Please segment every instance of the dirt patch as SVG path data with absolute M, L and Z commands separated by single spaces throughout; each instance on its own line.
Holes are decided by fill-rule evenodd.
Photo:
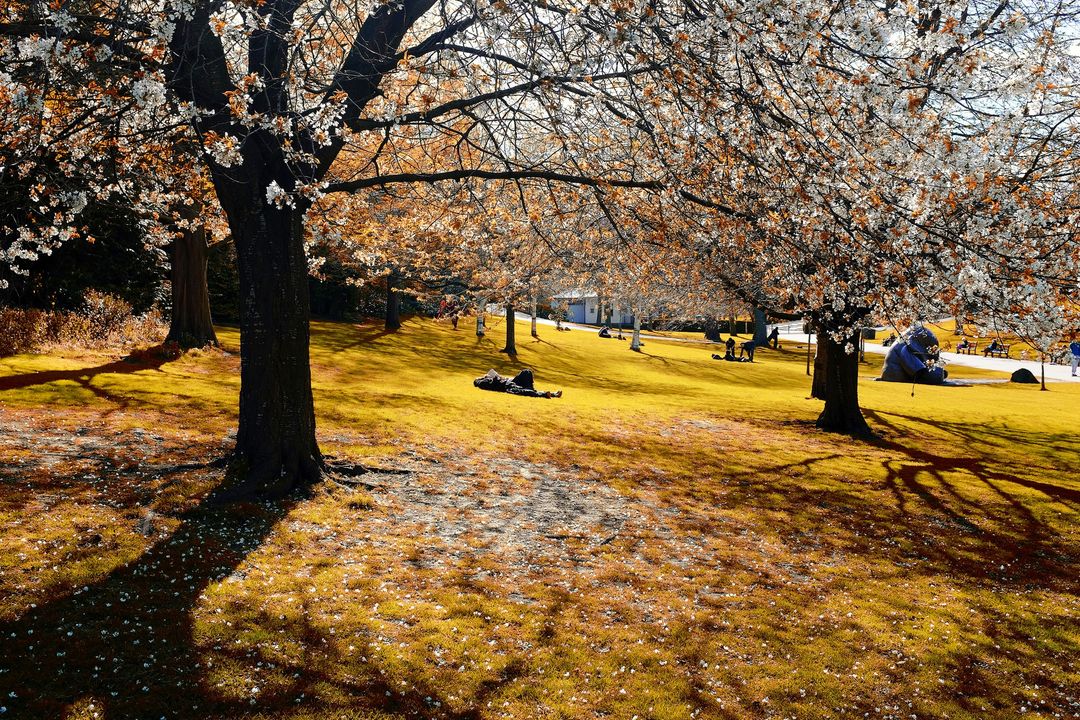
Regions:
M 552 465 L 496 458 L 477 470 L 441 470 L 425 467 L 408 474 L 370 475 L 377 504 L 391 523 L 418 531 L 431 547 L 446 547 L 459 556 L 465 547 L 484 554 L 496 554 L 504 558 L 508 568 L 526 567 L 539 559 L 570 558 L 572 546 L 598 546 L 611 542 L 622 530 L 643 525 L 647 518 L 622 495 L 598 481 Z M 438 560 L 429 560 L 427 564 L 439 564 Z

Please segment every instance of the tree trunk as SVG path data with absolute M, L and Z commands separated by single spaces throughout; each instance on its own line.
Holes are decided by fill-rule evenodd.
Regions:
M 242 496 L 280 497 L 296 486 L 318 480 L 324 467 L 316 439 L 309 355 L 309 307 L 308 268 L 303 243 L 303 209 L 272 207 L 255 191 L 255 197 L 235 203 L 230 219 L 237 251 L 241 296 L 241 379 L 239 424 L 234 465 L 246 479 L 233 493 Z
M 714 342 L 720 342 L 721 334 L 719 323 L 717 319 L 713 317 L 706 318 L 704 333 L 705 339 Z
M 817 338 L 816 350 L 813 362 L 813 374 L 811 396 L 816 399 L 822 400 L 826 400 L 826 372 L 828 365 L 828 360 L 829 346 L 824 343 L 820 334 Z
M 633 334 L 630 349 L 635 351 L 639 351 L 641 346 L 640 334 L 641 326 L 639 312 L 635 310 L 634 315 Z
M 507 302 L 505 307 L 506 315 L 506 346 L 500 352 L 506 353 L 512 356 L 516 355 L 515 330 L 515 316 L 513 302 Z
M 761 308 L 755 307 L 753 310 L 753 318 L 754 326 L 752 339 L 756 346 L 763 347 L 768 344 L 767 319 L 765 311 Z
M 400 283 L 401 278 L 399 273 L 395 270 L 391 270 L 386 279 L 386 296 L 385 329 L 389 331 L 395 331 L 401 328 L 400 313 L 400 294 L 397 287 Z
M 537 297 L 533 294 L 531 309 L 531 337 L 538 337 L 537 324 L 537 308 L 538 302 Z
M 486 298 L 477 298 L 476 315 L 476 333 L 477 337 L 484 337 L 486 330 L 484 320 L 484 313 L 486 306 Z
M 868 437 L 873 434 L 861 413 L 858 397 L 858 352 L 845 352 L 845 344 L 855 349 L 859 341 L 859 332 L 854 333 L 838 343 L 825 331 L 818 333 L 818 355 L 822 360 L 820 371 L 815 373 L 815 381 L 818 374 L 824 375 L 824 407 L 816 422 L 817 427 L 823 430 Z
M 199 223 L 201 203 L 180 206 L 180 216 L 187 226 L 181 229 L 181 234 L 170 245 L 172 313 L 166 342 L 175 342 L 185 349 L 218 344 L 211 317 L 207 280 L 208 249 L 205 226 Z

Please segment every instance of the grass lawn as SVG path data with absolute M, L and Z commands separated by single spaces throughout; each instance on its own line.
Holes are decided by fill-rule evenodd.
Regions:
M 376 325 L 314 323 L 312 357 L 320 442 L 328 457 L 376 469 L 349 482 L 326 481 L 307 495 L 278 503 L 222 505 L 203 501 L 224 479 L 218 465 L 236 425 L 239 338 L 234 329 L 219 331 L 226 351 L 196 351 L 174 361 L 124 362 L 106 354 L 60 353 L 0 360 L 0 717 L 35 718 L 780 718 L 1076 718 L 1080 712 L 1080 385 L 931 387 L 874 383 L 881 357 L 862 367 L 861 401 L 880 440 L 867 444 L 813 429 L 820 402 L 809 399 L 804 345 L 759 351 L 754 365 L 712 361 L 710 345 L 651 340 L 636 354 L 622 341 L 543 327 L 538 341 L 519 323 L 517 359 L 499 355 L 501 324 L 479 341 L 468 329 L 416 318 L 389 335 Z M 529 399 L 475 390 L 470 381 L 491 367 L 508 374 L 533 366 L 539 389 L 563 389 L 563 399 Z M 987 380 L 995 373 L 954 366 L 954 377 Z

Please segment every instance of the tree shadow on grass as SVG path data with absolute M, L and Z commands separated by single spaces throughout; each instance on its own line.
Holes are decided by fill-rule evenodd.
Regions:
M 63 381 L 73 381 L 101 398 L 115 403 L 116 398 L 100 388 L 94 386 L 92 382 L 95 377 L 105 374 L 127 374 L 147 370 L 158 370 L 172 359 L 164 353 L 150 352 L 92 367 L 67 370 L 52 370 L 0 377 L 0 392 Z
M 0 624 L 0 703 L 6 718 L 58 718 L 92 703 L 100 718 L 190 718 L 247 716 L 254 712 L 281 715 L 314 698 L 322 710 L 427 717 L 440 705 L 439 717 L 462 720 L 480 717 L 474 708 L 458 713 L 448 712 L 438 689 L 415 682 L 402 689 L 374 664 L 350 675 L 340 671 L 346 659 L 334 636 L 312 621 L 318 614 L 318 597 L 299 596 L 302 611 L 286 617 L 259 607 L 241 607 L 244 626 L 273 636 L 275 643 L 237 643 L 200 639 L 196 613 L 209 587 L 231 577 L 244 578 L 239 569 L 297 504 L 297 496 L 273 503 L 220 503 L 223 492 L 220 486 L 197 506 L 176 516 L 181 522 L 172 533 L 159 539 L 131 563 L 116 568 L 97 581 L 50 600 Z M 280 681 L 258 695 L 236 690 L 257 668 L 276 668 Z M 230 687 L 221 690 L 214 681 L 218 666 L 240 669 L 227 677 Z M 376 656 L 361 639 L 354 639 L 364 655 Z M 278 650 L 277 640 L 297 650 L 288 654 Z M 297 557 L 296 568 L 303 569 L 304 557 Z M 224 476 L 224 470 L 206 470 Z
M 0 694 L 13 717 L 61 717 L 68 705 L 89 697 L 110 718 L 154 717 L 199 714 L 212 708 L 216 701 L 200 692 L 201 665 L 192 640 L 192 612 L 205 587 L 230 575 L 249 553 L 256 549 L 278 520 L 288 512 L 289 504 L 224 506 L 206 501 L 180 516 L 181 525 L 170 535 L 156 542 L 135 561 L 112 571 L 98 582 L 30 610 L 17 619 L 0 624 L 4 650 L 0 664 Z

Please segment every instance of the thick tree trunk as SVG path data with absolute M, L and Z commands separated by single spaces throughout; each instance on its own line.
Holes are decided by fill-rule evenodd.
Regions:
M 641 346 L 640 334 L 641 324 L 639 313 L 635 309 L 634 313 L 633 336 L 630 346 L 630 350 L 639 351 Z
M 753 310 L 753 316 L 754 326 L 752 339 L 756 346 L 762 347 L 768 344 L 767 318 L 765 311 L 761 308 L 755 307 Z
M 166 342 L 175 342 L 185 349 L 218 344 L 211 317 L 207 280 L 208 247 L 205 228 L 199 221 L 201 204 L 181 205 L 180 216 L 188 226 L 182 229 L 180 237 L 175 239 L 170 246 L 172 312 Z
M 397 289 L 401 279 L 400 274 L 395 270 L 391 270 L 386 279 L 386 296 L 385 329 L 389 331 L 394 331 L 400 329 L 401 325 L 400 316 L 400 294 Z
M 705 322 L 704 335 L 707 340 L 714 342 L 720 342 L 721 337 L 721 333 L 718 320 L 712 317 L 708 317 Z
M 813 364 L 813 374 L 811 396 L 816 399 L 822 400 L 826 400 L 826 369 L 828 365 L 828 358 L 829 346 L 823 343 L 820 334 L 817 339 Z
M 230 217 L 237 250 L 241 297 L 241 381 L 239 426 L 236 443 L 235 466 L 246 481 L 234 492 L 243 496 L 279 497 L 295 487 L 318 479 L 324 466 L 316 439 L 309 355 L 309 312 L 308 269 L 303 243 L 302 209 L 271 207 L 258 195 L 244 204 L 244 218 Z
M 817 337 L 819 350 L 818 355 L 823 361 L 819 373 L 824 375 L 824 395 L 825 405 L 816 422 L 817 427 L 823 430 L 869 437 L 872 433 L 861 412 L 858 397 L 858 352 L 845 352 L 845 344 L 857 349 L 860 333 L 855 333 L 838 343 L 826 332 L 820 332 Z
M 510 355 L 516 355 L 515 328 L 515 316 L 513 302 L 507 302 L 505 307 L 506 317 L 506 346 L 500 352 L 506 353 Z

